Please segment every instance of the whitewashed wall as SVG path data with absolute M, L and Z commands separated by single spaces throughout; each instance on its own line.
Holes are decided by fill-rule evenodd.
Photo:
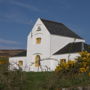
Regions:
M 57 60 L 58 60 L 58 62 L 52 61 L 51 64 L 51 69 L 54 70 L 55 70 L 55 69 L 58 64 L 59 62 L 60 64 L 60 59 L 66 59 L 66 61 L 70 60 L 74 60 L 79 56 L 81 55 L 78 53 L 73 53 L 71 54 L 64 54 L 58 55 L 54 55 L 50 58 L 53 58 Z
M 39 67 L 35 67 L 34 63 L 30 68 L 30 71 L 36 71 L 34 72 L 43 71 L 51 71 L 51 61 L 49 60 L 44 60 L 39 63 L 41 63 L 41 67 L 37 68 Z
M 41 68 L 38 69 L 38 68 L 33 65 L 32 66 L 30 69 L 30 71 L 36 71 L 34 72 L 43 71 L 41 70 L 46 71 L 54 71 L 56 69 L 56 65 L 57 67 L 60 62 L 60 59 L 66 59 L 66 61 L 70 60 L 74 60 L 79 56 L 81 55 L 78 53 L 74 53 L 72 54 L 66 54 L 58 55 L 54 55 L 50 57 L 51 59 L 41 61 Z
M 50 57 L 50 34 L 40 19 L 38 19 L 32 30 L 32 32 L 28 35 L 27 48 L 27 63 L 31 63 L 35 62 L 35 57 L 37 54 L 40 55 L 41 58 Z M 37 37 L 41 37 L 41 44 L 36 44 L 36 39 Z M 36 31 L 38 27 L 39 25 L 41 27 L 41 31 Z
M 27 66 L 26 61 L 26 57 L 11 57 L 9 58 L 10 68 L 11 70 L 20 68 L 18 66 L 19 62 L 18 64 L 19 61 L 23 61 L 23 64 L 22 69 L 25 70 L 26 70 L 26 64 Z
M 71 38 L 57 35 L 50 35 L 51 39 L 51 55 L 55 53 L 55 52 L 59 50 L 71 42 L 75 42 L 73 41 L 78 42 L 85 42 L 85 40 L 81 39 L 76 39 L 75 41 L 75 38 Z

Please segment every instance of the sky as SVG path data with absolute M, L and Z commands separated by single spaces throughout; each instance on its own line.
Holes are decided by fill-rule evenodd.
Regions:
M 68 27 L 78 34 L 86 40 L 86 43 L 90 44 L 90 37 L 89 39 L 90 31 L 90 0 L 0 0 L 0 49 L 26 49 L 27 45 L 27 37 L 30 31 L 31 31 L 34 24 L 38 18 L 42 18 L 46 19 L 63 23 Z

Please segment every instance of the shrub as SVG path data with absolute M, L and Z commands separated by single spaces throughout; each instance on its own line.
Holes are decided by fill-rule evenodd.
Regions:
M 9 71 L 8 66 L 8 64 L 1 64 L 0 67 L 0 90 L 27 90 L 26 87 L 27 89 L 26 84 L 27 84 L 25 72 L 24 71 L 23 73 L 21 69 L 13 71 Z

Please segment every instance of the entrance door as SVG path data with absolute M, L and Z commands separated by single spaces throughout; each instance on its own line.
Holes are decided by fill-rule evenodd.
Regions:
M 35 58 L 35 67 L 39 67 L 40 65 L 40 55 L 36 55 Z

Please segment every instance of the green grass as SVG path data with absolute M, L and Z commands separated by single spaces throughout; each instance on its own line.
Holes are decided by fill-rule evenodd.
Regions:
M 41 88 L 44 83 L 45 85 L 45 83 L 50 76 L 52 76 L 53 73 L 51 72 L 27 72 L 27 76 L 28 84 L 29 89 L 27 90 L 42 90 L 42 88 Z
M 85 86 L 90 85 L 90 78 L 84 75 L 77 76 L 76 78 L 72 77 L 68 77 L 64 76 L 61 78 L 57 78 L 57 76 L 54 76 L 56 75 L 52 72 L 27 72 L 27 76 L 28 86 L 27 84 L 28 89 L 26 90 L 54 90 L 56 89 L 52 89 L 52 87 L 55 88 L 70 87 Z M 47 89 L 47 88 L 51 88 L 51 89 Z

